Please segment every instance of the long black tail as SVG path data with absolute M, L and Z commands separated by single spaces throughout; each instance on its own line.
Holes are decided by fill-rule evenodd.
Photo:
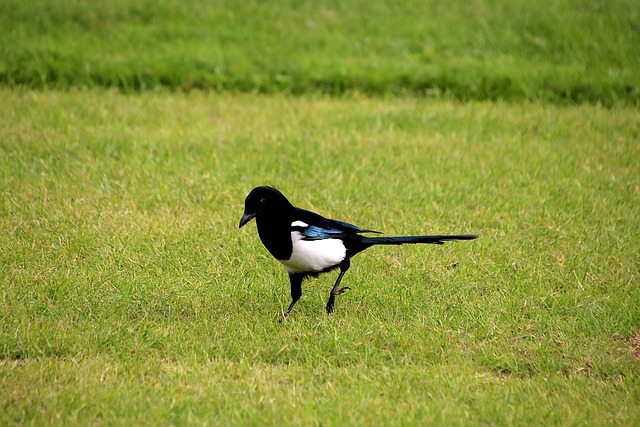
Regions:
M 375 245 L 391 245 L 414 244 L 443 244 L 447 241 L 452 240 L 472 240 L 477 238 L 477 235 L 467 234 L 469 235 L 444 235 L 422 236 L 406 236 L 384 237 L 363 237 L 361 241 L 367 247 Z

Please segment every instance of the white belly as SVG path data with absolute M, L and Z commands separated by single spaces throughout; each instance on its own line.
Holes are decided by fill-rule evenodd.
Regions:
M 337 265 L 345 259 L 346 251 L 345 247 L 341 240 L 337 239 L 311 240 L 301 240 L 301 234 L 297 231 L 293 231 L 291 235 L 293 247 L 293 251 L 290 259 L 281 261 L 289 273 L 315 272 L 319 272 Z

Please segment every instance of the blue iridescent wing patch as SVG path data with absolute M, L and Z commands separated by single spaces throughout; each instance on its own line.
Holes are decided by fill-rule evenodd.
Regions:
M 324 239 L 335 238 L 339 236 L 344 234 L 344 230 L 332 229 L 327 229 L 311 225 L 303 229 L 302 233 L 306 240 L 320 240 Z

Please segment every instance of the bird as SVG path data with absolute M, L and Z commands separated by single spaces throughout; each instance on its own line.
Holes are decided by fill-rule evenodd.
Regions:
M 305 278 L 312 277 L 338 269 L 339 274 L 330 292 L 326 308 L 327 314 L 333 314 L 336 296 L 344 293 L 350 287 L 340 287 L 341 281 L 351 265 L 351 258 L 374 245 L 433 244 L 440 245 L 449 240 L 473 240 L 479 236 L 472 234 L 444 235 L 396 236 L 392 237 L 380 236 L 366 237 L 367 234 L 383 234 L 376 231 L 362 228 L 344 221 L 326 218 L 317 213 L 296 207 L 277 189 L 269 186 L 258 186 L 251 190 L 244 201 L 244 211 L 239 223 L 239 229 L 255 218 L 260 239 L 264 246 L 274 258 L 284 265 L 289 277 L 292 301 L 279 320 L 284 320 L 290 313 L 302 294 L 302 283 Z

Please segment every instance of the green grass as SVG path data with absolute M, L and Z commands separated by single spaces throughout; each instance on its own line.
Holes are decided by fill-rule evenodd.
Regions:
M 345 0 L 340 2 L 132 2 L 26 1 L 0 0 L 0 343 L 0 425 L 640 425 L 640 249 L 639 167 L 640 147 L 640 6 L 636 0 L 563 0 L 545 4 L 525 1 L 401 2 Z M 435 247 L 374 248 L 357 257 L 343 282 L 352 289 L 338 298 L 334 317 L 323 312 L 336 272 L 305 283 L 302 299 L 284 324 L 275 321 L 290 302 L 287 275 L 260 244 L 254 225 L 237 230 L 244 197 L 255 185 L 276 185 L 297 205 L 389 234 L 478 233 L 481 239 Z
M 162 87 L 185 89 L 201 88 L 240 91 L 344 94 L 353 91 L 375 94 L 412 94 L 467 100 L 546 100 L 558 103 L 598 103 L 609 105 L 620 103 L 638 105 L 640 98 L 640 3 L 636 0 L 563 0 L 545 3 L 517 0 L 448 2 L 415 0 L 401 2 L 349 0 L 316 3 L 291 0 L 276 2 L 246 1 L 136 1 L 84 2 L 80 1 L 4 0 L 0 1 L 0 83 L 34 88 L 111 87 L 134 90 Z
M 193 424 L 306 425 L 385 424 L 446 425 L 640 425 L 640 375 L 639 204 L 638 170 L 640 118 L 635 108 L 584 105 L 568 108 L 548 104 L 433 101 L 418 97 L 345 97 L 149 92 L 133 95 L 110 91 L 28 91 L 3 89 L 0 112 L 0 425 L 176 425 Z M 275 321 L 289 301 L 286 273 L 260 244 L 254 225 L 237 230 L 245 194 L 257 184 L 275 184 L 298 205 L 391 234 L 474 232 L 481 239 L 435 247 L 374 248 L 356 258 L 344 282 L 352 289 L 338 298 L 334 317 L 325 315 L 324 306 L 335 273 L 306 282 L 302 299 L 284 324 Z

